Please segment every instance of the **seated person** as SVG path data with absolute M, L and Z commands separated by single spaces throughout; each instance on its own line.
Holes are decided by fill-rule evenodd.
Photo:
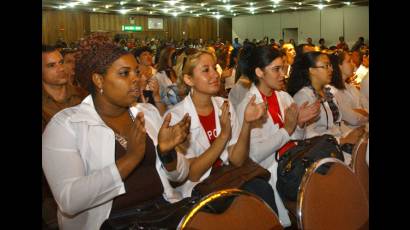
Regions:
M 216 70 L 216 59 L 214 55 L 207 51 L 200 51 L 189 56 L 183 69 L 183 80 L 187 86 L 191 88 L 190 93 L 185 99 L 176 105 L 165 114 L 172 114 L 172 118 L 171 125 L 180 121 L 183 117 L 185 113 L 189 113 L 191 119 L 190 134 L 188 138 L 184 143 L 179 146 L 184 150 L 184 155 L 190 162 L 190 167 L 188 179 L 185 183 L 175 189 L 180 190 L 185 198 L 190 196 L 195 185 L 209 177 L 213 172 L 224 165 L 231 164 L 234 166 L 241 166 L 245 161 L 249 159 L 249 141 L 250 129 L 253 123 L 261 119 L 266 112 L 264 105 L 256 105 L 253 98 L 247 105 L 242 126 L 239 126 L 235 112 L 233 108 L 227 100 L 220 97 L 214 96 L 218 93 L 220 85 L 220 76 Z M 252 192 L 259 196 L 277 213 L 274 197 L 274 193 L 270 185 L 264 180 L 256 178 L 245 183 L 242 189 Z
M 368 122 L 368 112 L 364 106 L 368 103 L 366 98 L 362 96 L 357 88 L 350 84 L 345 83 L 346 80 L 353 75 L 353 70 L 354 68 L 351 59 L 350 54 L 345 51 L 342 51 L 330 56 L 330 60 L 333 67 L 332 78 L 331 85 L 337 89 L 335 96 L 342 115 L 342 132 L 348 132 L 357 127 L 364 125 Z
M 172 188 L 169 181 L 183 181 L 188 176 L 189 166 L 187 160 L 180 154 L 175 152 L 174 147 L 183 142 L 188 134 L 190 118 L 186 116 L 177 125 L 169 126 L 170 116 L 166 117 L 163 125 L 157 109 L 149 103 L 136 103 L 136 99 L 142 95 L 138 86 L 141 78 L 136 59 L 131 53 L 116 45 L 103 35 L 93 34 L 81 42 L 79 49 L 81 55 L 77 63 L 76 72 L 82 84 L 88 87 L 90 94 L 77 106 L 68 108 L 57 113 L 47 125 L 42 138 L 42 165 L 45 175 L 58 206 L 58 221 L 60 229 L 99 229 L 104 221 L 124 209 L 142 206 L 147 203 L 159 205 L 178 201 L 183 197 Z M 162 164 L 160 159 L 169 159 Z
M 319 105 L 318 101 L 310 105 L 304 104 L 298 107 L 294 104 L 293 99 L 287 92 L 282 91 L 285 83 L 285 75 L 286 73 L 282 56 L 280 51 L 270 46 L 263 46 L 261 47 L 250 47 L 250 49 L 244 48 L 243 52 L 249 52 L 251 55 L 245 55 L 247 58 L 249 78 L 252 82 L 250 89 L 236 109 L 238 116 L 238 121 L 242 121 L 246 106 L 254 95 L 256 96 L 256 102 L 266 105 L 268 111 L 266 119 L 252 128 L 250 140 L 250 158 L 271 172 L 271 178 L 269 182 L 275 193 L 276 206 L 278 207 L 279 217 L 284 227 L 290 226 L 290 220 L 288 216 L 287 211 L 276 189 L 277 173 L 278 162 L 275 159 L 275 153 L 278 152 L 280 156 L 295 145 L 290 139 L 301 139 L 303 135 L 303 131 L 304 123 L 319 116 Z
M 300 106 L 307 102 L 310 104 L 320 100 L 320 113 L 318 118 L 305 124 L 305 131 L 302 139 L 328 134 L 333 135 L 338 141 L 342 145 L 346 143 L 355 144 L 364 131 L 363 127 L 357 128 L 348 133 L 343 133 L 341 129 L 342 114 L 338 104 L 334 96 L 337 90 L 337 89 L 328 84 L 331 82 L 333 69 L 330 61 L 328 55 L 320 52 L 309 52 L 302 55 L 301 58 L 295 61 L 288 84 L 288 93 L 293 96 L 294 101 Z M 345 163 L 350 163 L 351 157 L 345 154 Z

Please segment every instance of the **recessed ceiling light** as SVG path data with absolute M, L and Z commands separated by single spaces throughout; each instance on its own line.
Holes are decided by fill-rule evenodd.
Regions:
M 277 8 L 278 5 L 274 4 L 273 7 L 273 8 Z
M 207 11 L 210 11 L 210 8 L 206 8 Z
M 118 11 L 122 14 L 125 14 L 130 10 L 126 9 L 121 9 Z
M 178 13 L 177 12 L 173 12 L 172 15 L 175 17 L 177 17 Z
M 282 0 L 271 0 L 277 4 Z
M 179 1 L 173 0 L 170 1 L 168 1 L 169 4 L 173 6 Z
M 84 4 L 87 4 L 91 1 L 89 0 L 80 0 L 80 2 Z
M 188 9 L 188 6 L 186 6 L 182 5 L 184 6 L 180 6 L 178 7 L 182 10 L 180 11 L 184 11 L 187 7 Z
M 251 14 L 254 14 L 256 12 L 252 11 Z
M 318 4 L 320 5 L 317 5 L 317 7 L 320 11 L 321 10 L 326 6 L 322 4 Z
M 169 11 L 169 9 L 165 8 L 161 10 L 165 13 L 168 13 Z
M 235 11 L 231 10 L 229 11 L 232 13 Z
M 224 16 L 218 14 L 218 15 L 213 16 L 218 19 L 219 19 Z
M 351 5 L 351 2 L 345 2 L 346 5 Z
M 152 7 L 156 8 L 155 7 L 159 5 L 157 4 L 152 4 Z
M 193 11 L 192 10 L 189 11 L 192 15 Z
M 58 6 L 58 9 L 63 9 L 67 7 L 66 5 L 62 5 Z
M 121 0 L 120 5 L 124 5 L 125 3 L 126 2 L 122 1 Z
M 138 12 L 141 8 L 142 7 L 137 7 L 136 9 Z
M 302 4 L 302 2 L 298 2 L 298 5 L 301 6 Z
M 272 13 L 276 12 L 274 11 L 276 10 L 271 10 Z
M 96 8 L 93 8 L 92 11 L 95 12 L 96 10 Z
M 153 12 L 151 11 L 149 11 L 149 14 L 153 14 Z
M 105 5 L 106 10 L 107 9 L 111 7 L 111 5 Z
M 249 10 L 250 11 L 254 11 L 256 9 L 254 7 L 250 7 Z
M 233 16 L 236 16 L 238 14 L 234 13 Z
M 66 4 L 68 5 L 67 6 L 71 7 L 71 8 L 75 7 L 78 3 L 79 2 L 71 2 Z
M 206 3 L 203 3 L 199 4 L 203 7 L 205 4 Z
M 215 12 L 212 12 L 212 15 L 215 15 Z
M 229 10 L 234 6 L 230 5 L 225 5 L 225 7 L 228 11 Z
M 196 18 L 197 17 L 201 16 L 199 14 L 195 14 Z

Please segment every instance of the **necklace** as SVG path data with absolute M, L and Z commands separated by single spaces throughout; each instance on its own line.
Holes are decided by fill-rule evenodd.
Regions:
M 127 142 L 128 142 L 127 138 L 121 135 L 115 131 L 114 130 L 115 138 L 124 149 L 127 150 Z M 128 113 L 133 123 L 135 120 L 135 119 L 130 109 L 128 109 Z

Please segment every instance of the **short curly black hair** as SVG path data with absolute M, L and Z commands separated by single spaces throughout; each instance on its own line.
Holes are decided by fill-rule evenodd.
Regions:
M 153 53 L 150 47 L 146 46 L 144 46 L 139 48 L 138 48 L 133 51 L 133 56 L 134 54 L 135 58 L 137 58 L 144 52 L 148 52 L 152 54 Z
M 77 53 L 75 59 L 76 59 L 75 74 L 76 79 L 79 79 L 81 85 L 87 88 L 87 89 L 94 97 L 95 93 L 95 87 L 92 81 L 92 75 L 95 73 L 104 75 L 112 63 L 119 58 L 124 55 L 129 54 L 129 52 L 118 46 L 108 37 L 105 34 L 96 33 L 92 34 L 80 42 Z

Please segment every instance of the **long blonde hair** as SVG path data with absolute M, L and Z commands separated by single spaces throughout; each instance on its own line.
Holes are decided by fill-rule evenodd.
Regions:
M 177 82 L 178 88 L 187 95 L 191 89 L 190 86 L 186 85 L 184 81 L 184 76 L 185 74 L 191 76 L 193 76 L 193 72 L 194 68 L 198 65 L 199 59 L 202 55 L 207 54 L 211 56 L 215 63 L 216 63 L 216 57 L 213 53 L 206 50 L 198 50 L 198 51 L 186 57 L 186 60 L 182 66 L 182 71 L 179 75 L 178 73 Z

